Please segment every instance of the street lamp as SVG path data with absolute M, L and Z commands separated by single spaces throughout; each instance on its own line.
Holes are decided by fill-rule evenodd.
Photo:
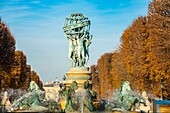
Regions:
M 162 91 L 163 85 L 161 80 L 160 83 L 160 97 L 161 95 L 160 100 L 163 100 L 163 96 Z

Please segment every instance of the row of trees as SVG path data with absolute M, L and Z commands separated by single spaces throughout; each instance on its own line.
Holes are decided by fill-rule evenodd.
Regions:
M 133 89 L 140 92 L 145 91 L 158 97 L 162 97 L 160 92 L 162 87 L 163 97 L 165 99 L 170 99 L 170 58 L 170 0 L 153 0 L 148 7 L 148 15 L 144 17 L 140 16 L 135 20 L 133 22 L 123 33 L 121 37 L 121 44 L 118 49 L 111 53 L 107 53 L 101 56 L 96 65 L 91 65 L 92 79 L 93 87 L 98 93 L 100 98 L 108 98 L 112 96 L 112 92 L 118 88 L 122 82 L 128 80 L 131 84 Z
M 15 44 L 16 42 L 14 37 L 5 23 L 1 21 L 1 18 L 0 20 L 0 88 L 1 90 L 5 90 L 8 88 L 14 88 L 14 89 L 18 88 L 27 89 L 29 85 L 30 81 L 34 80 L 41 88 L 42 90 L 42 83 L 39 78 L 39 77 L 36 72 L 32 71 L 31 70 L 31 66 L 26 64 L 26 57 L 22 51 L 16 51 L 15 48 Z

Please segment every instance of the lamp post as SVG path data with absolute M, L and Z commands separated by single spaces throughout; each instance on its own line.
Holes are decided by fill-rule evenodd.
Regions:
M 160 83 L 160 97 L 161 95 L 160 100 L 163 100 L 163 96 L 162 91 L 163 85 L 161 80 Z

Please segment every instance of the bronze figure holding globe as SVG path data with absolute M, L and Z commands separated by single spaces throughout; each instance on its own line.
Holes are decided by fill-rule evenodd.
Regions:
M 78 82 L 78 86 L 82 87 L 85 81 L 90 79 L 90 74 L 88 66 L 87 68 L 87 63 L 89 59 L 89 47 L 91 43 L 92 37 L 92 36 L 90 33 L 90 20 L 82 14 L 80 13 L 74 13 L 76 14 L 72 14 L 66 18 L 63 29 L 64 30 L 64 34 L 68 41 L 68 57 L 70 61 L 71 66 L 70 70 L 66 73 L 66 82 L 65 80 L 66 86 L 70 86 L 70 84 L 74 81 Z
M 86 66 L 89 58 L 89 53 L 88 49 L 90 44 L 91 44 L 92 36 L 89 32 L 90 30 L 90 20 L 88 20 L 88 18 L 83 15 L 79 13 L 75 13 L 77 14 L 72 14 L 68 17 L 66 18 L 63 29 L 64 29 L 64 34 L 67 39 L 68 39 L 69 47 L 68 57 L 70 61 L 71 65 L 71 67 L 79 67 Z

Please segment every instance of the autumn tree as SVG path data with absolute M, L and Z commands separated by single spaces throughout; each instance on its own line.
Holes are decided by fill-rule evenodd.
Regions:
M 9 88 L 10 86 L 11 79 L 10 78 L 11 72 L 10 74 L 11 70 L 10 72 L 13 62 L 14 55 L 15 49 L 15 40 L 9 29 L 4 22 L 1 21 L 1 17 L 0 20 L 0 88 L 2 89 Z
M 112 88 L 113 92 L 114 91 L 119 88 L 122 83 L 126 80 L 127 80 L 127 76 L 128 74 L 126 70 L 126 66 L 124 62 L 124 53 L 123 55 L 121 51 L 120 53 L 120 48 L 121 50 L 120 46 L 118 49 L 112 52 L 112 63 L 111 61 L 112 68 L 110 74 L 111 72 L 112 78 L 111 77 L 112 81 L 112 83 L 111 81 L 113 87 Z
M 139 17 L 134 21 L 133 21 L 132 25 L 127 28 L 124 32 L 121 38 L 121 47 L 122 45 L 120 52 L 125 55 L 123 57 L 127 73 L 128 74 L 127 79 L 128 80 L 132 83 L 133 83 L 132 86 L 134 89 L 143 90 L 147 90 L 145 86 L 146 86 L 148 81 L 147 76 L 147 63 L 148 65 L 147 58 L 147 52 L 148 54 L 147 47 L 147 42 L 149 35 L 148 29 L 147 26 L 147 18 L 145 17 Z M 147 81 L 146 83 L 144 82 Z
M 117 50 L 113 51 L 110 58 L 109 53 L 103 55 L 98 61 L 96 66 L 98 77 L 100 83 L 98 87 L 100 88 L 101 98 L 109 97 L 104 90 L 104 86 L 111 90 L 110 85 L 114 89 L 118 88 L 123 81 L 128 80 L 131 84 L 134 90 L 144 91 L 144 90 L 159 97 L 160 97 L 160 85 L 163 84 L 163 99 L 170 99 L 170 70 L 170 12 L 170 0 L 154 0 L 149 4 L 148 11 L 148 15 L 144 17 L 141 16 L 134 20 L 130 26 L 124 31 L 121 37 L 121 44 Z M 110 82 L 108 78 L 111 80 Z
M 26 76 L 26 57 L 22 51 L 15 51 L 15 55 L 13 63 L 13 68 L 12 66 L 11 73 L 12 75 L 11 78 L 12 76 L 11 87 L 18 88 L 22 85 L 23 82 L 25 82 Z
M 1 17 L 0 19 L 0 89 L 6 90 L 8 88 L 14 88 L 14 89 L 18 88 L 27 89 L 29 86 L 30 81 L 33 80 L 39 85 L 42 90 L 43 88 L 41 87 L 43 87 L 42 83 L 39 78 L 39 77 L 36 73 L 31 71 L 31 67 L 28 65 L 27 64 L 26 55 L 21 51 L 15 51 L 15 41 L 14 37 L 5 23 L 1 21 Z
M 111 80 L 112 82 L 111 78 L 112 78 L 110 73 L 111 71 L 111 63 L 112 53 L 107 53 L 103 55 L 102 55 L 100 59 L 98 60 L 97 67 L 98 74 L 100 81 L 100 86 L 101 84 L 100 89 L 101 94 L 100 96 L 101 98 L 105 98 L 107 97 L 108 99 L 112 91 L 112 87 Z M 106 89 L 107 86 L 107 91 Z
M 0 68 L 4 68 L 2 69 L 6 71 L 6 72 L 10 72 L 10 69 L 12 65 L 14 55 L 15 49 L 15 40 L 9 29 L 4 22 L 1 21 L 1 18 L 0 20 Z
M 148 59 L 150 63 L 149 71 L 150 73 L 150 78 L 152 81 L 152 89 L 154 89 L 154 92 L 152 92 L 160 97 L 160 83 L 164 84 L 163 85 L 163 97 L 166 99 L 170 99 L 170 87 L 169 89 L 170 83 L 170 59 L 170 1 L 168 0 L 152 0 L 154 1 L 150 3 L 148 10 L 148 20 L 149 32 L 150 34 L 148 40 L 149 44 L 148 45 L 148 50 L 149 52 Z

